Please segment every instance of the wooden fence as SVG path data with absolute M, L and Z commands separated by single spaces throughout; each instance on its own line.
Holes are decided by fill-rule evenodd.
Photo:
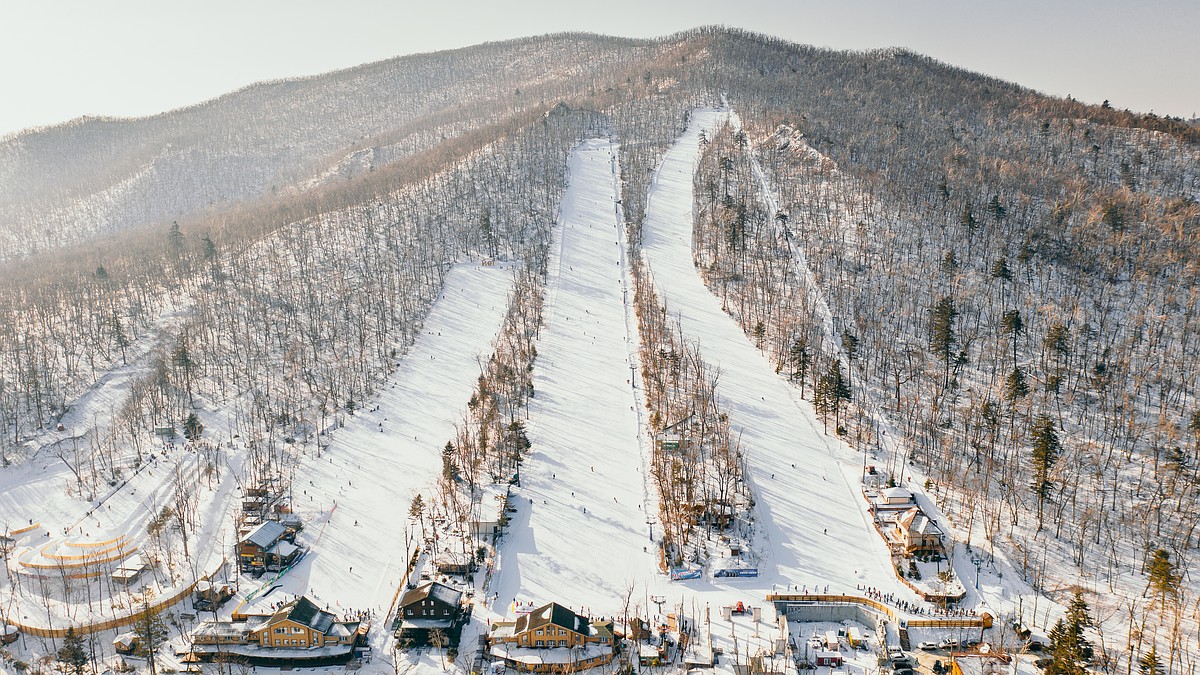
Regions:
M 141 608 L 130 614 L 90 624 L 70 624 L 76 634 L 85 635 L 133 625 L 143 613 L 146 608 Z M 221 565 L 209 574 L 195 581 L 172 595 L 160 600 L 148 608 L 153 612 L 159 612 L 176 604 L 191 594 L 199 581 L 210 581 L 225 569 L 227 562 L 224 558 Z M 46 628 L 35 626 L 30 626 L 5 618 L 5 623 L 17 627 L 21 632 L 31 636 L 47 638 L 60 638 L 66 635 L 68 628 Z
M 986 612 L 976 616 L 944 616 L 912 615 L 891 606 L 870 598 L 859 596 L 816 594 L 768 594 L 765 599 L 770 602 L 854 603 L 867 606 L 886 615 L 899 624 L 902 620 L 908 627 L 937 628 L 967 627 L 990 628 L 993 624 L 993 617 Z

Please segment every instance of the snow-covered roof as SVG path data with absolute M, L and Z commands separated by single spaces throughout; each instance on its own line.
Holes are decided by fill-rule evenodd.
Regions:
M 401 608 L 428 598 L 432 598 L 442 603 L 452 606 L 456 606 L 461 602 L 462 591 L 436 581 L 430 581 L 404 593 L 400 603 Z
M 281 523 L 274 521 L 265 521 L 259 525 L 246 536 L 241 543 L 250 543 L 264 549 L 270 546 L 286 533 L 286 527 Z
M 888 488 L 881 491 L 881 495 L 886 499 L 890 501 L 899 500 L 908 500 L 913 497 L 912 493 L 906 488 L 899 486 Z
M 901 528 L 909 532 L 919 534 L 940 535 L 942 530 L 917 507 L 913 507 L 902 514 L 897 520 L 897 525 Z
M 284 558 L 289 557 L 299 550 L 299 547 L 285 540 L 278 542 L 269 548 L 268 552 Z
M 533 610 L 528 614 L 518 618 L 515 625 L 515 633 L 521 633 L 547 624 L 551 624 L 584 635 L 589 635 L 589 626 L 587 620 L 571 610 L 556 603 L 552 602 Z

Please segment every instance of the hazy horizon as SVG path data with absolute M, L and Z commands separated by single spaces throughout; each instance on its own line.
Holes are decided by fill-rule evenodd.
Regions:
M 752 1 L 736 5 L 710 0 L 642 6 L 626 0 L 605 3 L 603 12 L 570 9 L 544 0 L 523 3 L 520 11 L 472 0 L 431 15 L 401 4 L 370 0 L 335 9 L 313 1 L 265 0 L 246 7 L 226 0 L 204 4 L 203 11 L 136 0 L 119 6 L 84 3 L 9 8 L 6 23 L 20 28 L 0 43 L 0 90 L 9 104 L 0 108 L 0 135 L 62 123 L 81 116 L 142 117 L 193 105 L 261 81 L 308 76 L 405 55 L 563 31 L 579 31 L 638 38 L 662 36 L 703 25 L 721 24 L 764 33 L 799 43 L 838 49 L 908 48 L 947 63 L 1007 80 L 1056 96 L 1068 95 L 1091 104 L 1109 100 L 1114 107 L 1188 118 L 1200 111 L 1200 44 L 1192 33 L 1200 21 L 1200 5 L 1182 0 L 1157 1 L 1149 8 L 1115 1 L 1009 2 L 1001 9 L 989 3 L 939 1 L 914 5 L 877 1 L 830 4 Z

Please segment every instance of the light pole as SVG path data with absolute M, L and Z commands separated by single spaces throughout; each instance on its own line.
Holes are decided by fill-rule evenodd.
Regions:
M 982 558 L 977 556 L 973 556 L 971 561 L 974 565 L 976 570 L 975 583 L 975 588 L 978 592 L 979 588 L 979 580 L 980 568 L 983 562 Z

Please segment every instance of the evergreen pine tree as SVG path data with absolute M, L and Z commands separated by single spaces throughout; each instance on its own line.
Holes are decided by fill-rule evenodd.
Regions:
M 1010 404 L 1015 406 L 1015 402 L 1029 394 L 1029 388 L 1022 369 L 1016 366 L 1006 377 L 1004 387 L 1004 397 Z
M 929 343 L 931 350 L 944 364 L 945 370 L 944 385 L 948 387 L 950 365 L 954 357 L 953 348 L 956 342 L 954 323 L 957 313 L 953 300 L 948 296 L 942 296 L 931 311 L 929 330 Z
M 1173 597 L 1177 594 L 1181 577 L 1176 569 L 1176 565 L 1171 559 L 1169 552 L 1159 547 L 1152 554 L 1147 566 L 1147 570 L 1149 578 L 1149 588 L 1153 589 L 1158 596 L 1161 604 L 1165 606 L 1168 597 Z
M 1004 312 L 1001 318 L 1001 325 L 1002 329 L 1009 337 L 1012 348 L 1014 367 L 1016 364 L 1017 356 L 1018 338 L 1020 334 L 1024 333 L 1025 327 L 1019 310 L 1013 309 Z
M 169 230 L 167 237 L 167 248 L 168 252 L 172 257 L 177 259 L 182 256 L 185 248 L 186 241 L 177 222 L 173 222 Z
M 1143 675 L 1161 675 L 1163 668 L 1161 662 L 1157 656 L 1156 646 L 1152 644 L 1150 651 L 1143 655 L 1138 661 L 1140 674 Z
M 442 451 L 442 460 L 443 464 L 442 473 L 444 479 L 448 481 L 453 481 L 459 476 L 458 468 L 454 459 L 455 447 L 452 442 L 447 442 Z
M 199 440 L 205 427 L 194 412 L 189 414 L 184 423 L 184 435 L 187 440 L 192 441 Z
M 148 664 L 151 675 L 157 675 L 156 655 L 158 650 L 168 635 L 167 627 L 160 614 L 160 610 L 149 605 L 148 601 L 143 600 L 142 608 L 138 613 L 133 628 L 138 640 L 135 655 L 146 659 Z
M 57 654 L 57 658 L 76 675 L 82 675 L 88 662 L 88 654 L 85 648 L 83 636 L 77 633 L 73 626 L 68 628 L 67 632 L 63 639 L 63 643 Z
M 978 222 L 969 205 L 965 206 L 960 217 L 960 222 L 967 230 L 969 234 L 973 232 L 978 223 Z
M 998 195 L 993 195 L 988 204 L 987 210 L 993 217 L 997 221 L 1003 220 L 1007 214 L 1007 210 L 1000 201 Z
M 114 315 L 112 323 L 115 344 L 121 350 L 123 366 L 127 364 L 126 355 L 126 350 L 131 344 L 129 339 L 125 332 L 119 317 Z
M 1092 655 L 1091 645 L 1084 636 L 1084 631 L 1093 624 L 1086 604 L 1080 591 L 1076 591 L 1073 599 L 1069 606 L 1065 617 L 1057 621 L 1049 634 L 1051 642 L 1051 662 L 1045 669 L 1046 675 L 1086 675 L 1086 664 Z
M 1033 426 L 1032 435 L 1033 440 L 1032 459 L 1034 475 L 1033 490 L 1038 500 L 1038 523 L 1040 531 L 1043 522 L 1044 504 L 1049 497 L 1053 489 L 1053 482 L 1049 476 L 1059 455 L 1060 449 L 1060 443 L 1053 422 L 1049 416 L 1043 414 L 1038 416 Z
M 804 389 L 806 377 L 811 360 L 808 350 L 807 340 L 799 336 L 794 342 L 789 351 L 789 357 L 791 368 L 791 379 L 800 381 L 801 391 L 802 397 Z
M 958 269 L 958 262 L 953 250 L 948 250 L 943 257 L 941 264 L 941 271 L 946 274 L 951 274 Z
M 998 279 L 1005 282 L 1011 281 L 1013 278 L 1012 269 L 1008 266 L 1006 257 L 1000 257 L 992 266 L 990 274 L 993 279 Z

